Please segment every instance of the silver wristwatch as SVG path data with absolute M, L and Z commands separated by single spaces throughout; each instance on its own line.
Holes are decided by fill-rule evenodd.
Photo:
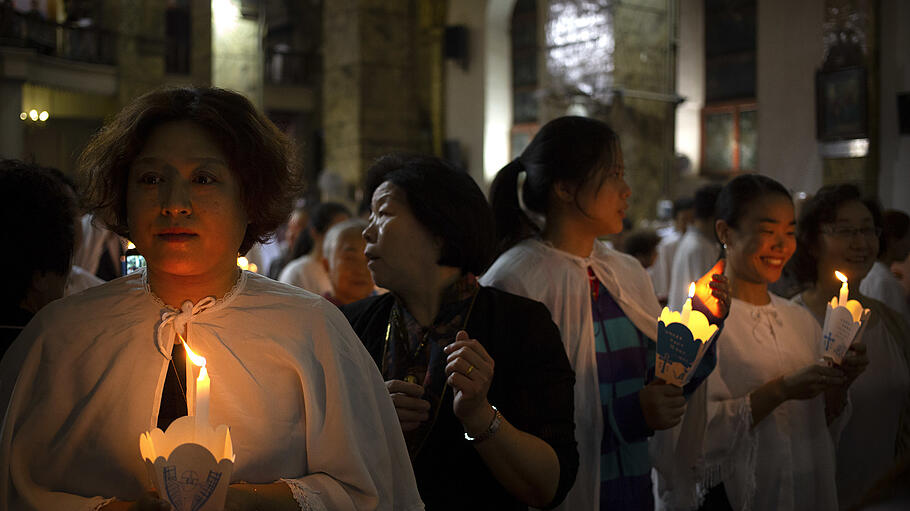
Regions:
M 488 428 L 482 433 L 476 437 L 472 437 L 465 431 L 464 436 L 465 440 L 476 444 L 484 441 L 495 435 L 498 431 L 502 423 L 503 418 L 502 415 L 495 406 L 490 405 L 494 412 L 494 416 Z

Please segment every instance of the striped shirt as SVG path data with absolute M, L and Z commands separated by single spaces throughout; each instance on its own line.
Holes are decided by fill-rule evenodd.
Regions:
M 589 269 L 592 293 L 592 306 L 597 368 L 604 425 L 600 456 L 601 460 L 600 508 L 613 511 L 632 510 L 654 510 L 650 475 L 651 465 L 648 452 L 648 438 L 654 434 L 646 423 L 640 405 L 639 392 L 654 376 L 655 346 L 628 318 L 610 294 Z

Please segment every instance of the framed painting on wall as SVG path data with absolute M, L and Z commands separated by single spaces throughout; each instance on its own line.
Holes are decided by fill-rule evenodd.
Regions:
M 867 91 L 866 70 L 862 67 L 852 67 L 831 71 L 817 71 L 816 79 L 817 138 L 822 141 L 829 141 L 864 138 L 868 137 L 867 110 Z

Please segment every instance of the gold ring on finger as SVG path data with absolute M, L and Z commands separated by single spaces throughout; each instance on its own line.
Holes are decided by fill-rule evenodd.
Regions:
M 473 370 L 475 366 L 472 363 L 468 369 L 465 374 L 466 376 L 470 374 Z

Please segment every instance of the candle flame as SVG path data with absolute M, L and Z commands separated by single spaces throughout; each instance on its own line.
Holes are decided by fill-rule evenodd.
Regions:
M 689 287 L 688 293 L 688 297 L 690 298 L 694 297 L 696 288 L 696 286 L 695 282 L 692 282 Z
M 843 283 L 847 283 L 848 280 L 846 276 L 840 272 L 838 271 L 834 271 L 835 275 L 837 279 L 841 281 Z
M 206 359 L 192 351 L 182 336 L 178 332 L 178 336 L 186 351 L 188 356 L 191 360 L 194 365 L 202 367 L 200 374 L 200 378 L 205 370 Z

